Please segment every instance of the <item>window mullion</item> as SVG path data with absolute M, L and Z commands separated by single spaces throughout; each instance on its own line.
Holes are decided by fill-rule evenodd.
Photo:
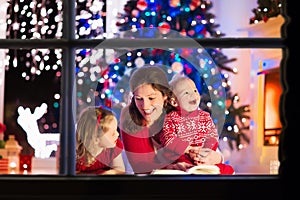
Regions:
M 67 45 L 63 49 L 63 61 L 61 83 L 61 92 L 62 100 L 61 98 L 60 131 L 61 134 L 60 139 L 60 146 L 59 173 L 66 175 L 75 175 L 75 123 L 74 118 L 76 112 L 75 108 L 76 108 L 75 102 L 76 96 L 75 89 L 75 50 L 74 46 Z M 75 1 L 63 0 L 64 11 L 63 12 L 63 39 L 70 41 L 75 40 Z

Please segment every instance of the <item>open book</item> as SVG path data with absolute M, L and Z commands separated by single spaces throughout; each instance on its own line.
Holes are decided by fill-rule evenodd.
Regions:
M 166 169 L 161 169 L 153 170 L 151 174 L 175 174 L 173 175 L 180 174 L 220 174 L 220 171 L 218 167 L 214 165 L 206 165 L 202 164 L 204 165 L 200 165 L 189 168 L 187 171 L 176 170 Z

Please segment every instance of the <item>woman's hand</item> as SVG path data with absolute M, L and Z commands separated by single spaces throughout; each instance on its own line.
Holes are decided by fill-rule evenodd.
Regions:
M 167 169 L 178 170 L 185 171 L 190 168 L 194 166 L 191 164 L 189 164 L 185 162 L 179 162 L 177 163 L 168 165 L 166 168 Z
M 190 149 L 189 154 L 192 160 L 194 160 L 194 163 L 197 165 L 203 164 L 210 165 L 218 164 L 222 162 L 222 158 L 223 158 L 220 152 L 215 151 L 208 148 L 204 148 L 198 147 L 195 146 Z

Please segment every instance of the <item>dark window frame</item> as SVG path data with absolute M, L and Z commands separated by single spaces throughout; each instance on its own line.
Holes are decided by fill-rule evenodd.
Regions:
M 87 48 L 96 46 L 105 40 L 75 40 L 74 34 L 75 26 L 75 1 L 63 0 L 64 9 L 63 16 L 63 39 L 34 40 L 0 39 L 0 49 L 25 48 L 63 48 L 63 60 L 61 89 L 62 101 L 60 125 L 61 141 L 59 175 L 52 176 L 42 175 L 19 176 L 1 175 L 0 180 L 4 192 L 0 196 L 8 196 L 17 198 L 46 197 L 50 199 L 64 195 L 76 199 L 89 196 L 98 197 L 127 199 L 136 198 L 153 199 L 157 198 L 162 199 L 186 199 L 190 197 L 199 197 L 212 199 L 221 198 L 240 199 L 241 194 L 251 198 L 265 198 L 280 199 L 285 192 L 290 192 L 287 180 L 292 177 L 290 173 L 295 173 L 291 168 L 293 161 L 287 156 L 290 151 L 291 138 L 286 137 L 297 127 L 296 116 L 299 116 L 299 111 L 287 111 L 294 109 L 290 105 L 296 105 L 296 87 L 293 69 L 286 67 L 298 62 L 296 47 L 292 47 L 297 38 L 296 15 L 292 8 L 298 8 L 293 1 L 283 1 L 283 14 L 286 21 L 281 30 L 282 38 L 223 38 L 213 39 L 207 38 L 195 40 L 205 48 L 209 47 L 218 48 L 281 48 L 283 52 L 283 57 L 280 68 L 282 84 L 284 92 L 281 96 L 280 107 L 280 115 L 283 128 L 280 136 L 279 155 L 280 166 L 279 175 L 255 175 L 213 176 L 149 176 L 140 177 L 128 175 L 124 176 L 94 177 L 81 177 L 75 176 L 75 124 L 73 118 L 72 104 L 75 98 L 73 92 L 75 76 L 75 48 Z M 112 40 L 112 44 L 123 47 L 133 44 L 132 40 Z M 153 45 L 153 41 L 148 40 L 144 43 Z M 16 182 L 18 190 L 16 195 Z M 180 41 L 176 41 L 181 46 Z

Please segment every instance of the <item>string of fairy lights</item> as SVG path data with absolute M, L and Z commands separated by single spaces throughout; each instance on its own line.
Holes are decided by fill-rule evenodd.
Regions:
M 25 0 L 21 0 L 17 1 L 13 1 L 9 2 L 7 14 L 7 38 L 30 39 L 62 38 L 62 2 L 57 0 L 55 5 L 49 1 L 45 0 L 41 1 L 35 0 L 31 1 Z M 62 51 L 59 49 L 49 50 L 51 49 L 29 49 L 27 50 L 8 50 L 11 52 L 7 54 L 7 60 L 10 60 L 10 65 L 8 65 L 6 70 L 9 70 L 9 67 L 17 68 L 22 68 L 21 77 L 28 81 L 34 79 L 39 76 L 44 72 L 50 70 L 59 71 L 62 64 L 61 57 L 62 59 Z M 61 73 L 57 73 L 57 77 L 59 77 Z

